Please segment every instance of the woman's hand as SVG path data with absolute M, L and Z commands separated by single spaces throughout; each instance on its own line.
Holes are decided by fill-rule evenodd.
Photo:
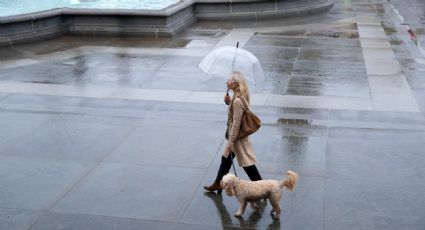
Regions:
M 232 143 L 228 142 L 227 143 L 224 150 L 224 155 L 227 155 L 233 152 L 234 152 L 234 148 Z
M 224 101 L 226 105 L 229 105 L 231 100 L 229 94 L 226 94 L 224 97 Z

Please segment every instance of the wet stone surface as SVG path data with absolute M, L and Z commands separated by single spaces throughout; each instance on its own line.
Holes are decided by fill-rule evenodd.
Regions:
M 350 1 L 336 0 L 333 8 L 325 13 L 292 18 L 249 21 L 199 21 L 172 38 L 102 37 L 63 36 L 50 40 L 0 49 L 0 230 L 55 229 L 336 229 L 367 229 L 422 230 L 425 225 L 424 197 L 425 158 L 423 154 L 425 135 L 424 57 L 411 40 L 387 1 Z M 239 206 L 235 197 L 204 192 L 203 186 L 211 184 L 216 176 L 225 142 L 227 107 L 210 96 L 225 94 L 225 78 L 206 79 L 198 65 L 208 51 L 225 39 L 232 40 L 240 31 L 253 33 L 243 46 L 260 58 L 267 80 L 249 90 L 265 103 L 251 107 L 262 120 L 262 128 L 250 137 L 256 154 L 258 168 L 263 178 L 281 180 L 289 169 L 299 173 L 299 183 L 294 192 L 284 191 L 280 203 L 283 212 L 278 220 L 270 217 L 270 202 L 261 202 L 261 213 L 256 213 L 248 206 L 242 218 L 233 217 Z M 379 65 L 367 62 L 384 59 L 400 65 L 400 76 L 406 76 L 407 92 L 414 96 L 419 111 L 378 110 L 367 68 L 383 71 L 394 69 L 394 65 Z M 423 3 L 417 0 L 402 1 L 391 0 L 421 41 L 425 38 L 422 19 Z M 373 24 L 381 32 L 368 31 L 386 38 L 363 42 L 357 21 Z M 406 95 L 380 83 L 383 98 L 400 98 Z M 370 103 L 370 110 L 363 110 L 356 106 L 330 107 L 334 103 L 343 105 L 351 100 Z M 298 101 L 290 107 L 264 105 L 278 95 L 284 101 Z M 302 103 L 307 97 L 313 105 L 320 100 L 326 101 L 325 106 L 311 107 Z M 248 175 L 236 163 L 237 176 L 248 180 Z M 192 98 L 197 95 L 199 100 L 176 100 L 183 95 Z M 392 77 L 382 75 L 378 82 L 385 82 Z M 389 105 L 397 101 L 385 100 Z M 144 94 L 152 94 L 147 100 Z
M 10 94 L 4 93 L 0 93 L 0 100 L 1 100 L 9 95 Z
M 38 222 L 31 227 L 31 229 L 36 229 L 40 230 L 45 229 L 72 229 L 70 228 L 79 229 L 121 229 L 125 230 L 140 229 L 153 229 L 158 230 L 167 229 L 174 229 L 174 225 L 170 223 L 163 223 L 158 221 L 154 221 L 134 219 L 127 218 L 111 217 L 91 215 L 70 214 L 50 212 L 42 216 Z
M 325 214 L 326 222 L 334 224 L 329 224 L 329 229 L 338 229 L 338 226 L 360 226 L 364 228 L 377 229 L 383 226 L 393 229 L 408 229 L 414 227 L 424 213 L 421 207 L 424 201 L 419 192 L 424 190 L 423 184 L 419 182 L 424 175 L 423 166 L 425 162 L 422 158 L 421 149 L 423 144 L 424 132 L 420 131 L 413 132 L 409 130 L 404 131 L 392 130 L 383 131 L 377 130 L 331 129 L 329 134 L 328 155 L 328 172 L 326 204 Z M 412 189 L 408 196 L 404 196 L 402 200 L 393 199 L 404 192 L 406 188 Z M 362 208 L 365 212 L 358 213 L 357 210 Z M 343 196 L 340 192 L 341 190 L 347 191 Z M 391 225 L 396 221 L 400 222 L 394 226 Z M 352 214 L 359 217 L 352 219 Z M 402 179 L 408 177 L 409 179 Z
M 0 229 L 28 229 L 31 225 L 33 223 L 40 217 L 43 212 L 30 210 L 17 209 L 1 208 L 0 211 Z

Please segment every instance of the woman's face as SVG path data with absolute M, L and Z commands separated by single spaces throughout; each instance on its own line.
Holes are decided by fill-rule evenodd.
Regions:
M 238 83 L 233 81 L 232 79 L 228 79 L 226 83 L 227 84 L 227 88 L 233 90 L 236 88 Z

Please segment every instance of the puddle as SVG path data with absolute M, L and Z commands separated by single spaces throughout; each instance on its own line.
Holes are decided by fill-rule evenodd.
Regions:
M 164 45 L 164 47 L 169 48 L 183 48 L 192 40 L 182 39 L 175 39 L 168 43 L 169 44 Z
M 388 27 L 384 25 L 382 25 L 383 28 L 386 35 L 389 35 L 393 33 L 396 33 L 397 31 L 396 29 L 392 27 Z
M 306 35 L 309 36 L 327 37 L 336 38 L 346 38 L 350 39 L 359 38 L 359 34 L 357 31 L 343 32 L 342 32 L 322 31 L 310 31 L 312 32 L 307 32 Z
M 302 36 L 307 32 L 304 30 L 291 30 L 291 31 L 273 32 L 256 32 L 254 35 L 274 36 Z
M 215 38 L 216 37 L 220 37 L 226 34 L 226 32 L 224 31 L 206 30 L 192 30 L 186 34 L 188 35 L 186 36 L 191 36 L 206 37 L 211 38 L 211 37 Z
M 386 13 L 385 8 L 383 4 L 375 4 L 375 8 L 377 13 L 385 13 L 385 11 Z
M 423 28 L 419 28 L 415 30 L 415 32 L 417 35 L 421 35 L 425 34 L 425 29 Z
M 420 64 L 425 65 L 425 59 L 417 58 L 416 57 L 415 62 Z
M 136 55 L 132 55 L 127 53 L 119 53 L 115 55 L 120 58 L 137 58 L 140 56 Z
M 208 48 L 214 45 L 213 43 L 203 40 L 193 40 L 187 44 L 186 47 L 187 48 Z
M 349 29 L 353 29 L 357 30 L 358 29 L 357 24 L 358 23 L 351 23 L 347 25 L 346 28 Z
M 67 62 L 63 62 L 62 65 L 67 66 L 75 66 L 77 63 L 77 61 L 65 61 Z
M 323 54 L 322 50 L 304 50 L 301 56 L 302 56 L 302 58 L 309 60 L 316 60 L 321 59 L 323 58 Z
M 287 125 L 291 125 L 306 126 L 310 126 L 312 122 L 312 120 L 300 119 L 281 118 L 280 118 L 277 122 L 278 124 Z
M 391 40 L 388 42 L 392 45 L 400 45 L 404 43 L 400 40 Z
M 78 56 L 76 57 L 71 59 L 70 62 L 75 62 L 75 66 L 74 64 L 72 70 L 73 75 L 79 79 L 81 78 L 88 69 L 87 60 L 85 56 Z
M 59 82 L 55 82 L 48 80 L 41 80 L 39 81 L 25 81 L 23 82 L 29 83 L 44 84 L 63 84 Z

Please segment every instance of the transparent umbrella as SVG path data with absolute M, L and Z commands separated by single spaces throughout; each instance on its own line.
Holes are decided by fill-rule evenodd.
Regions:
M 210 52 L 201 62 L 199 66 L 206 74 L 207 78 L 218 77 L 224 78 L 228 78 L 230 73 L 233 71 L 238 71 L 244 74 L 247 81 L 256 84 L 265 80 L 264 73 L 261 64 L 255 55 L 244 49 L 238 48 L 238 44 L 236 47 L 227 46 L 221 47 Z

